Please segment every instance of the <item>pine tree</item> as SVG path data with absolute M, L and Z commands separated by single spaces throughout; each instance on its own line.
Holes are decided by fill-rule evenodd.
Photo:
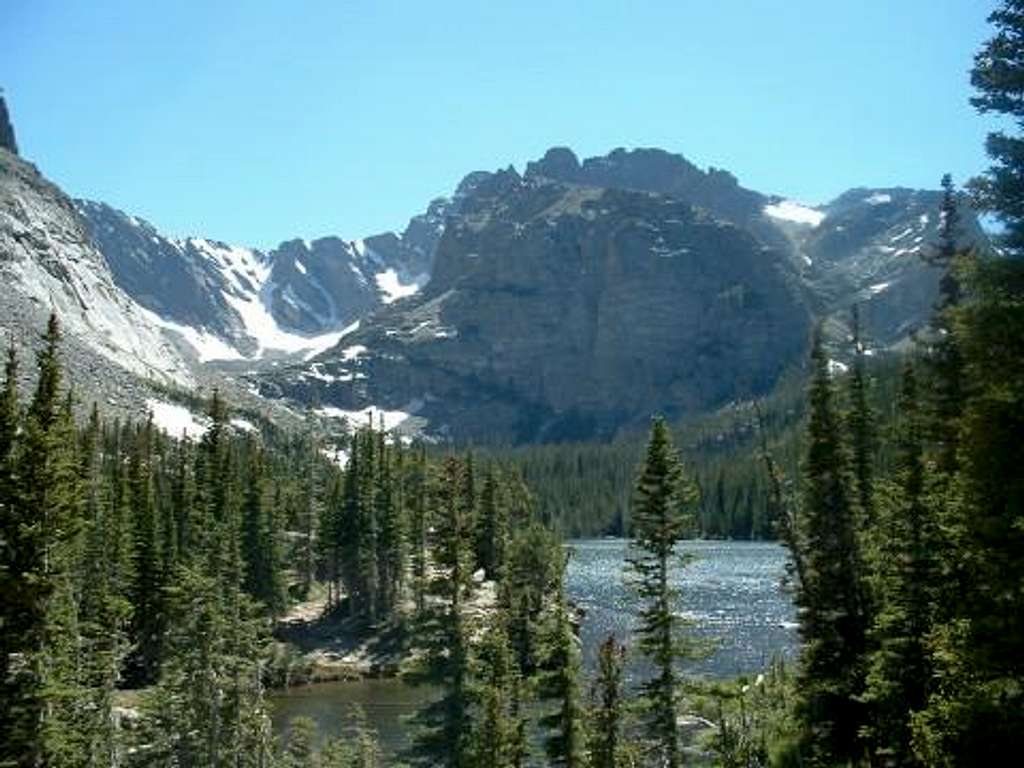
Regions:
M 989 18 L 997 31 L 976 55 L 971 80 L 978 93 L 971 101 L 981 113 L 993 112 L 1013 119 L 1015 134 L 990 133 L 985 147 L 993 163 L 983 178 L 970 182 L 977 205 L 1000 220 L 1005 230 L 996 240 L 1004 257 L 984 262 L 962 260 L 960 274 L 966 300 L 940 318 L 962 358 L 961 383 L 970 385 L 953 391 L 943 369 L 928 383 L 938 390 L 935 401 L 957 409 L 956 454 L 941 451 L 939 469 L 957 470 L 942 486 L 940 523 L 949 542 L 942 554 L 946 580 L 955 584 L 954 602 L 944 598 L 944 611 L 931 636 L 934 688 L 926 709 L 914 717 L 914 748 L 923 764 L 942 766 L 999 763 L 1002 755 L 1020 752 L 1024 730 L 1024 599 L 1020 588 L 1024 581 L 1024 485 L 1019 467 L 1024 463 L 1024 387 L 1024 272 L 1020 258 L 1024 250 L 1024 219 L 1020 205 L 1024 180 L 1024 138 L 1019 134 L 1024 111 L 1020 98 L 1024 67 L 1024 2 L 1006 0 Z
M 500 618 L 485 634 L 481 642 L 476 661 L 479 690 L 476 695 L 480 713 L 473 736 L 471 764 L 476 768 L 512 768 L 515 764 L 516 757 L 522 747 L 519 742 L 523 724 L 521 716 L 516 708 L 515 696 L 520 684 L 519 673 Z
M 853 472 L 856 483 L 857 496 L 862 517 L 862 528 L 869 528 L 874 522 L 873 476 L 875 445 L 875 419 L 868 402 L 868 390 L 869 384 L 865 361 L 867 350 L 862 334 L 859 307 L 855 304 L 852 311 L 852 341 L 854 356 L 849 378 L 849 394 L 850 407 L 846 422 L 846 426 L 850 436 Z
M 314 746 L 316 730 L 316 724 L 312 718 L 305 716 L 291 718 L 289 723 L 287 743 L 281 761 L 281 768 L 318 768 Z
M 341 552 L 344 533 L 342 529 L 344 509 L 344 477 L 341 472 L 331 471 L 328 478 L 326 500 L 321 509 L 321 518 L 318 524 L 318 553 L 320 561 L 320 573 L 327 587 L 327 611 L 334 611 L 341 603 Z
M 924 708 L 929 693 L 932 671 L 926 647 L 926 639 L 931 627 L 936 577 L 934 520 L 926 496 L 921 424 L 916 380 L 912 364 L 908 360 L 904 369 L 896 440 L 897 453 L 891 477 L 884 482 L 879 522 L 875 535 L 873 572 L 879 608 L 870 634 L 873 649 L 870 655 L 865 698 L 871 708 L 871 739 L 874 753 L 895 766 L 918 765 L 911 751 L 910 716 Z
M 623 683 L 625 663 L 625 649 L 618 643 L 613 635 L 609 634 L 599 647 L 595 687 L 596 703 L 592 711 L 591 768 L 618 768 L 621 764 L 621 743 L 625 704 L 623 690 Z
M 692 526 L 691 508 L 696 500 L 696 489 L 684 475 L 681 462 L 675 452 L 664 419 L 656 418 L 653 423 L 644 465 L 637 481 L 635 499 L 631 510 L 634 532 L 634 539 L 628 565 L 635 577 L 641 605 L 638 633 L 640 650 L 653 666 L 654 676 L 641 684 L 639 697 L 645 709 L 645 730 L 654 745 L 659 763 L 672 768 L 677 768 L 682 762 L 678 724 L 680 675 L 677 669 L 677 662 L 689 654 L 679 638 L 680 620 L 672 604 L 678 591 L 670 584 L 677 544 Z
M 4 764 L 12 751 L 19 749 L 21 745 L 14 727 L 20 721 L 11 706 L 19 699 L 19 681 L 11 679 L 11 656 L 19 650 L 21 641 L 21 608 L 25 598 L 19 569 L 22 511 L 19 496 L 18 457 L 19 429 L 21 418 L 18 396 L 18 359 L 12 342 L 9 348 L 5 369 L 3 393 L 0 397 L 0 595 L 5 596 L 0 602 L 0 745 L 8 745 L 10 749 L 0 746 L 0 764 Z
M 970 102 L 981 114 L 993 113 L 1012 119 L 1019 130 L 1024 117 L 1024 104 L 1019 97 L 1024 85 L 1021 63 L 1023 58 L 1019 39 L 1024 31 L 1024 4 L 1019 0 L 1006 0 L 988 18 L 997 30 L 975 56 L 971 82 L 977 93 Z M 986 151 L 994 163 L 982 178 L 973 180 L 971 186 L 980 207 L 998 218 L 1006 230 L 999 244 L 1005 251 L 1019 255 L 1024 251 L 1024 223 L 1019 204 L 1024 194 L 1024 177 L 1021 173 L 1024 155 L 1024 138 L 999 131 L 987 135 Z
M 858 760 L 862 751 L 856 734 L 863 723 L 863 709 L 856 698 L 861 692 L 866 635 L 865 598 L 863 594 L 864 573 L 857 532 L 856 494 L 835 405 L 835 395 L 819 330 L 815 335 L 812 352 L 813 376 L 809 394 L 810 407 L 800 523 L 804 577 L 797 598 L 802 649 L 798 713 L 805 730 L 801 735 L 805 753 L 821 763 L 832 764 Z
M 304 599 L 308 597 L 314 577 L 316 544 L 316 523 L 322 516 L 322 481 L 320 463 L 320 441 L 315 428 L 312 410 L 307 416 L 308 443 L 305 466 L 305 480 L 303 500 L 299 510 L 300 547 L 297 566 L 299 577 L 299 595 Z
M 429 566 L 427 545 L 429 527 L 428 478 L 425 449 L 421 446 L 417 452 L 412 477 L 412 487 L 410 491 L 410 542 L 411 582 L 416 618 L 423 618 L 426 608 L 426 596 L 428 585 L 428 570 Z
M 283 612 L 285 605 L 285 591 L 282 579 L 282 561 L 274 505 L 268 502 L 269 491 L 263 447 L 250 438 L 245 447 L 248 460 L 242 513 L 243 558 L 245 565 L 244 588 L 246 593 L 261 603 L 270 616 L 276 616 Z
M 162 577 L 160 546 L 153 482 L 152 454 L 153 450 L 153 423 L 149 419 L 136 435 L 129 462 L 129 482 L 134 536 L 133 549 L 134 556 L 133 571 L 135 578 L 132 585 L 133 625 L 133 637 L 136 648 L 133 667 L 133 681 L 146 685 L 155 679 L 159 665 L 163 630 Z
M 433 551 L 437 572 L 431 587 L 442 603 L 433 610 L 434 615 L 420 624 L 417 639 L 424 651 L 420 665 L 406 676 L 409 681 L 415 683 L 428 682 L 441 687 L 441 697 L 424 708 L 415 716 L 416 731 L 413 748 L 407 756 L 412 765 L 432 766 L 440 764 L 452 768 L 466 768 L 471 765 L 472 695 L 470 688 L 470 632 L 464 603 L 472 585 L 471 570 L 473 559 L 473 526 L 468 516 L 469 506 L 461 496 L 465 488 L 464 469 L 456 458 L 450 456 L 444 463 L 438 496 L 437 529 Z
M 94 403 L 81 443 L 81 480 L 83 488 L 85 512 L 85 544 L 79 568 L 80 576 L 79 622 L 81 635 L 80 676 L 85 700 L 86 765 L 118 765 L 122 758 L 122 736 L 118 717 L 114 709 L 114 695 L 121 678 L 121 668 L 128 651 L 128 631 L 131 615 L 131 604 L 118 590 L 118 561 L 110 556 L 110 542 L 121 537 L 112 522 L 113 500 L 110 485 L 110 476 L 105 473 L 102 449 L 103 431 L 98 408 Z
M 958 434 L 965 393 L 962 355 L 953 325 L 955 313 L 963 298 L 960 272 L 964 269 L 964 258 L 959 255 L 957 242 L 959 217 L 956 194 L 951 178 L 948 174 L 942 178 L 943 199 L 940 211 L 939 246 L 925 256 L 927 261 L 942 271 L 939 286 L 939 298 L 933 313 L 929 331 L 925 337 L 925 360 L 927 367 L 927 381 L 928 431 L 935 448 L 938 470 L 947 475 L 952 475 L 957 469 Z
M 389 615 L 397 604 L 405 565 L 405 525 L 396 496 L 397 485 L 386 440 L 386 435 L 382 428 L 376 435 L 377 456 L 373 495 L 373 501 L 378 528 L 377 545 L 378 586 L 377 609 L 384 615 Z
M 486 576 L 491 579 L 499 579 L 504 569 L 509 531 L 508 511 L 504 501 L 501 497 L 499 483 L 493 466 L 488 466 L 480 498 L 480 520 L 477 543 L 478 561 L 485 571 Z
M 580 655 L 564 592 L 564 556 L 560 565 L 562 573 L 544 641 L 543 664 L 539 685 L 539 697 L 541 702 L 554 708 L 540 718 L 540 724 L 548 733 L 545 743 L 545 751 L 550 765 L 578 768 L 585 765 L 587 752 L 584 723 L 585 715 L 580 701 L 579 680 L 581 669 Z
M 159 683 L 144 697 L 145 724 L 136 749 L 146 765 L 171 766 L 185 765 L 210 768 L 227 764 L 258 767 L 268 765 L 270 749 L 269 721 L 265 707 L 259 651 L 258 624 L 247 616 L 246 611 L 225 599 L 223 583 L 196 564 L 178 567 L 172 584 L 167 588 L 169 621 Z
M 78 461 L 68 403 L 59 396 L 62 375 L 59 357 L 60 333 L 57 316 L 51 315 L 37 360 L 38 377 L 35 393 L 28 409 L 20 464 L 21 488 L 14 521 L 16 536 L 11 571 L 15 576 L 14 592 L 3 599 L 12 602 L 17 615 L 12 627 L 3 629 L 14 634 L 23 665 L 16 675 L 15 691 L 10 703 L 6 748 L 9 757 L 23 765 L 69 765 L 82 758 L 81 729 L 74 710 L 79 681 L 75 679 L 78 639 L 77 613 L 74 601 L 72 578 L 80 530 L 80 510 L 78 504 Z

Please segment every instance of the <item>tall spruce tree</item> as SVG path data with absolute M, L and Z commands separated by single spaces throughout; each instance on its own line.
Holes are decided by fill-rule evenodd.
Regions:
M 12 709 L 12 738 L 6 748 L 16 750 L 13 756 L 21 765 L 68 765 L 81 758 L 73 709 L 77 683 L 74 677 L 78 631 L 71 576 L 79 531 L 77 488 L 78 472 L 70 415 L 60 394 L 62 375 L 59 354 L 61 335 L 56 315 L 51 315 L 37 360 L 38 377 L 35 393 L 28 409 L 21 466 L 22 492 L 17 523 L 16 556 L 13 566 L 17 581 L 14 596 L 20 617 L 13 628 L 21 637 L 19 650 L 24 665 Z
M 673 447 L 666 422 L 660 417 L 653 421 L 645 459 L 636 487 L 631 513 L 634 536 L 628 565 L 635 577 L 641 605 L 638 630 L 639 648 L 653 668 L 653 676 L 641 683 L 639 696 L 644 708 L 644 724 L 646 733 L 654 745 L 657 762 L 670 768 L 677 768 L 682 762 L 678 717 L 680 713 L 680 675 L 677 664 L 690 654 L 681 637 L 681 622 L 674 604 L 679 591 L 671 585 L 674 568 L 682 563 L 676 552 L 678 543 L 693 527 L 692 508 L 697 500 L 697 489 L 684 473 L 682 464 Z
M 911 749 L 911 715 L 923 709 L 930 691 L 932 670 L 926 644 L 933 618 L 937 574 L 935 518 L 928 504 L 923 457 L 923 439 L 916 378 L 912 364 L 909 360 L 904 367 L 895 437 L 896 453 L 892 473 L 881 485 L 879 518 L 874 537 L 872 572 L 878 609 L 869 635 L 871 643 L 865 700 L 870 707 L 870 740 L 873 754 L 887 764 L 901 766 L 920 765 Z
M 410 549 L 411 583 L 416 618 L 423 618 L 426 608 L 426 600 L 429 577 L 428 534 L 430 526 L 428 496 L 429 477 L 427 469 L 425 448 L 421 445 L 416 452 L 409 496 L 410 500 Z
M 956 192 L 949 174 L 942 177 L 943 197 L 940 212 L 939 244 L 933 250 L 925 254 L 925 260 L 941 271 L 938 300 L 933 312 L 928 333 L 924 337 L 926 373 L 928 386 L 926 402 L 928 419 L 926 425 L 934 450 L 938 470 L 948 476 L 956 472 L 960 421 L 965 396 L 964 363 L 957 334 L 954 327 L 955 313 L 963 298 L 962 274 L 965 258 L 958 249 L 959 216 Z
M 1005 231 L 995 239 L 1004 258 L 963 264 L 965 302 L 943 318 L 963 362 L 962 382 L 969 383 L 953 401 L 942 375 L 926 383 L 938 389 L 940 403 L 947 399 L 958 409 L 954 476 L 945 484 L 941 524 L 950 544 L 943 549 L 944 568 L 955 577 L 955 601 L 946 600 L 942 620 L 931 634 L 936 681 L 927 708 L 914 718 L 914 747 L 923 763 L 940 766 L 999 763 L 1002 755 L 1020 752 L 1024 730 L 1024 603 L 1024 485 L 1020 469 L 1024 459 L 1024 293 L 1024 216 L 1020 203 L 1024 189 L 1024 105 L 1020 97 L 1024 83 L 1024 2 L 1006 0 L 988 17 L 996 31 L 976 55 L 971 77 L 977 95 L 971 101 L 980 112 L 1008 117 L 1014 130 L 989 134 L 985 147 L 993 163 L 983 177 L 970 183 L 977 206 L 1000 219 Z M 942 453 L 938 456 L 940 468 L 949 467 Z
M 19 651 L 21 641 L 20 626 L 25 595 L 19 569 L 22 510 L 19 498 L 18 455 L 19 431 L 21 416 L 18 398 L 18 359 L 12 342 L 9 348 L 5 365 L 3 391 L 0 401 L 0 593 L 5 597 L 0 602 L 0 746 L 0 764 L 5 764 L 21 745 L 16 729 L 19 719 L 13 707 L 19 698 L 20 682 L 11 678 L 11 657 Z
M 428 620 L 419 623 L 417 641 L 423 649 L 420 662 L 406 677 L 413 683 L 428 682 L 441 688 L 441 696 L 419 711 L 414 720 L 415 731 L 413 749 L 405 756 L 412 765 L 466 768 L 472 764 L 473 713 L 472 708 L 470 640 L 471 634 L 465 603 L 472 585 L 473 545 L 473 528 L 468 505 L 462 495 L 465 490 L 464 466 L 453 456 L 444 462 L 437 495 L 436 538 L 432 548 L 437 574 L 431 586 L 439 601 Z
M 1006 229 L 1000 240 L 1000 247 L 1019 256 L 1024 252 L 1024 218 L 1021 214 L 1020 201 L 1024 196 L 1024 178 L 1021 173 L 1024 155 L 1024 138 L 1019 134 L 1024 121 L 1024 102 L 1020 97 L 1024 84 L 1024 73 L 1021 37 L 1024 32 L 1024 3 L 1019 0 L 1005 0 L 989 17 L 989 21 L 995 28 L 995 33 L 976 54 L 970 80 L 977 93 L 970 102 L 982 114 L 992 113 L 1010 119 L 1017 129 L 1013 135 L 1000 130 L 989 134 L 986 141 L 986 151 L 994 163 L 982 177 L 972 180 L 971 187 L 979 207 L 998 218 Z
M 854 304 L 851 321 L 853 361 L 849 376 L 849 411 L 845 422 L 850 435 L 853 474 L 855 479 L 858 500 L 862 517 L 862 528 L 867 529 L 873 524 L 875 507 L 873 495 L 875 454 L 876 449 L 875 418 L 869 403 L 869 379 L 866 367 L 867 349 L 861 324 L 859 306 Z
M 813 369 L 809 395 L 810 416 L 807 431 L 807 446 L 803 469 L 803 496 L 800 511 L 800 540 L 804 548 L 800 555 L 805 573 L 797 597 L 802 648 L 798 714 L 804 729 L 801 738 L 805 755 L 823 764 L 841 764 L 861 759 L 863 750 L 857 735 L 864 722 L 863 706 L 857 700 L 862 688 L 867 625 L 863 565 L 858 535 L 856 491 L 836 406 L 834 388 L 819 329 L 815 334 L 811 357 Z
M 585 715 L 581 702 L 579 683 L 581 672 L 580 654 L 564 591 L 564 554 L 559 565 L 559 584 L 543 638 L 542 665 L 538 692 L 540 701 L 550 710 L 540 718 L 540 724 L 547 732 L 545 751 L 550 765 L 568 768 L 580 768 L 587 763 L 587 736 L 585 730 Z
M 485 633 L 475 660 L 477 683 L 476 699 L 479 711 L 471 748 L 474 768 L 514 768 L 518 754 L 522 751 L 521 736 L 523 732 L 522 714 L 516 708 L 516 696 L 522 680 L 500 618 Z
M 164 628 L 161 557 L 152 464 L 154 435 L 151 418 L 137 431 L 129 460 L 129 485 L 131 502 L 134 558 L 132 571 L 135 577 L 132 586 L 134 656 L 132 680 L 138 684 L 148 684 L 154 681 L 158 671 L 162 638 Z
M 618 643 L 610 633 L 602 643 L 598 651 L 596 677 L 594 685 L 595 704 L 592 710 L 591 768 L 619 768 L 622 764 L 622 743 L 625 709 L 626 705 L 623 688 L 625 665 L 625 648 Z
M 478 561 L 489 579 L 499 578 L 504 568 L 509 532 L 508 510 L 500 491 L 500 487 L 494 466 L 488 465 L 480 497 L 480 519 L 478 527 L 477 547 Z

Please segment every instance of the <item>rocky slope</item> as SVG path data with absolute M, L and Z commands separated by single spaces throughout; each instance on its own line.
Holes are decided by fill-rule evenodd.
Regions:
M 471 172 L 448 199 L 436 200 L 403 231 L 351 241 L 336 237 L 288 241 L 266 252 L 201 238 L 170 239 L 139 219 L 97 202 L 72 201 L 14 153 L 0 148 L 0 277 L 9 287 L 0 296 L 3 327 L 29 347 L 52 308 L 64 321 L 73 378 L 89 398 L 116 402 L 130 390 L 134 404 L 148 404 L 146 381 L 182 386 L 234 386 L 243 400 L 258 394 L 269 409 L 318 403 L 326 419 L 384 418 L 386 426 L 459 439 L 522 441 L 600 438 L 643 423 L 656 410 L 673 417 L 770 390 L 784 369 L 802 364 L 811 323 L 821 317 L 840 357 L 851 304 L 859 303 L 872 347 L 900 345 L 929 315 L 938 277 L 919 257 L 937 239 L 940 193 L 905 189 L 854 189 L 818 209 L 746 189 L 725 170 L 705 170 L 662 150 L 618 150 L 580 162 L 568 149 L 555 148 L 525 171 Z M 985 240 L 970 210 L 962 210 L 964 243 Z
M 94 371 L 106 370 L 112 366 L 137 377 L 188 387 L 195 382 L 187 363 L 139 307 L 115 283 L 102 255 L 93 247 L 71 200 L 28 163 L 4 149 L 0 149 L 0 279 L 5 287 L 0 293 L 0 321 L 4 331 L 18 343 L 27 344 L 44 329 L 50 311 L 58 313 L 67 335 L 74 339 L 76 353 L 82 356 L 81 367 Z
M 267 252 L 202 238 L 172 239 L 161 234 L 149 223 L 101 203 L 78 200 L 78 210 L 87 223 L 93 240 L 109 265 L 116 284 L 154 315 L 153 320 L 178 336 L 201 362 L 313 354 L 336 342 L 345 328 L 395 298 L 415 292 L 428 278 L 446 202 L 437 200 L 426 213 L 413 219 L 403 235 L 389 233 L 351 242 L 332 236 L 310 241 L 290 240 Z
M 873 347 L 897 345 L 928 317 L 938 277 L 918 256 L 937 238 L 939 192 L 856 189 L 817 209 L 743 189 L 732 176 L 721 171 L 702 172 L 681 158 L 658 150 L 619 151 L 580 163 L 567 149 L 551 150 L 521 177 L 513 170 L 472 174 L 460 185 L 458 210 L 451 214 L 437 251 L 433 277 L 422 293 L 381 310 L 333 349 L 306 364 L 253 381 L 265 396 L 323 403 L 323 414 L 357 420 L 378 412 L 390 422 L 459 438 L 529 441 L 606 436 L 623 427 L 641 425 L 654 410 L 671 415 L 699 410 L 768 390 L 785 368 L 802 363 L 811 321 L 822 317 L 837 347 L 843 343 L 850 306 L 859 302 Z M 970 212 L 965 210 L 965 239 L 983 238 Z

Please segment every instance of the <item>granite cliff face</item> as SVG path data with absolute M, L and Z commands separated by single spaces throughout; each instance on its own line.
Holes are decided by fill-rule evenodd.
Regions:
M 602 437 L 645 422 L 654 411 L 670 415 L 698 411 L 769 390 L 786 368 L 802 365 L 812 320 L 823 319 L 837 357 L 842 357 L 851 305 L 860 303 L 870 345 L 878 349 L 901 343 L 929 317 L 939 276 L 919 256 L 937 240 L 939 192 L 856 189 L 817 209 L 745 189 L 726 171 L 702 171 L 680 157 L 658 150 L 619 151 L 580 163 L 568 149 L 553 149 L 521 175 L 512 170 L 467 175 L 457 192 L 458 208 L 449 212 L 429 284 L 418 294 L 377 312 L 332 349 L 309 363 L 253 380 L 264 396 L 324 404 L 324 415 L 363 419 L 370 410 L 439 435 L 473 440 L 534 441 Z M 963 209 L 965 243 L 985 240 L 968 208 Z
M 526 177 L 540 177 L 564 183 L 595 187 L 660 193 L 701 208 L 720 219 L 741 224 L 759 216 L 766 202 L 765 195 L 740 187 L 737 178 L 727 171 L 713 168 L 703 171 L 679 155 L 655 148 L 615 149 L 606 156 L 590 158 L 580 162 L 570 148 L 561 147 L 548 150 L 541 160 L 526 164 Z
M 210 381 L 242 383 L 237 395 L 304 407 L 315 402 L 324 417 L 357 420 L 381 414 L 387 425 L 446 438 L 521 442 L 605 437 L 644 424 L 654 411 L 676 417 L 768 391 L 786 369 L 803 364 L 811 323 L 822 318 L 836 356 L 842 358 L 850 307 L 859 303 L 869 343 L 876 350 L 901 344 L 928 318 L 939 275 L 920 258 L 938 239 L 940 192 L 854 188 L 827 205 L 813 208 L 743 188 L 727 171 L 705 170 L 660 149 L 619 150 L 580 162 L 569 149 L 551 149 L 521 175 L 513 169 L 467 174 L 450 199 L 435 200 L 403 230 L 350 241 L 338 237 L 287 241 L 267 252 L 202 238 L 168 239 L 148 223 L 98 202 L 72 201 L 8 149 L 0 148 L 0 270 L 4 327 L 20 339 L 31 338 L 55 308 L 66 325 L 71 374 L 102 392 L 121 393 L 147 378 L 188 387 Z M 961 244 L 984 244 L 985 238 L 969 208 L 961 207 Z
M 63 351 L 77 395 L 103 401 L 123 399 L 136 382 L 153 380 L 165 385 L 191 386 L 196 384 L 192 369 L 144 311 L 116 285 L 102 255 L 94 248 L 71 200 L 37 171 L 35 167 L 5 149 L 0 149 L 0 310 L 0 332 L 20 350 L 23 369 L 31 370 L 32 350 L 52 311 L 58 314 L 66 341 Z
M 386 233 L 351 242 L 334 236 L 308 241 L 294 238 L 267 252 L 197 237 L 176 240 L 165 236 L 147 222 L 101 203 L 81 200 L 76 204 L 95 244 L 104 257 L 118 286 L 154 315 L 156 322 L 180 337 L 187 351 L 203 362 L 246 360 L 314 353 L 334 343 L 345 328 L 398 297 L 416 292 L 428 278 L 449 201 L 436 200 L 425 213 L 413 218 L 402 234 Z
M 802 354 L 810 321 L 796 273 L 783 253 L 768 248 L 746 231 L 675 198 L 638 191 L 560 183 L 534 173 L 523 179 L 512 170 L 476 179 L 457 216 L 450 219 L 438 248 L 432 280 L 422 293 L 381 312 L 310 367 L 265 384 L 299 400 L 316 396 L 343 409 L 359 409 L 368 399 L 387 408 L 412 411 L 459 437 L 535 440 L 579 438 L 613 434 L 621 426 L 645 421 L 654 409 L 670 415 L 702 409 L 742 393 L 751 395 L 768 389 L 785 367 Z

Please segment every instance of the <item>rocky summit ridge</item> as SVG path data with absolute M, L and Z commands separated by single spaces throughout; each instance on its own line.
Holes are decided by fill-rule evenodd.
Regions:
M 811 325 L 821 319 L 833 340 L 844 339 L 850 307 L 858 303 L 871 345 L 878 350 L 900 344 L 927 318 L 936 294 L 937 274 L 920 257 L 938 238 L 939 191 L 856 188 L 816 208 L 743 187 L 729 171 L 698 168 L 681 156 L 658 149 L 621 149 L 582 161 L 568 148 L 554 147 L 520 173 L 513 168 L 468 174 L 450 197 L 435 200 L 402 231 L 359 238 L 291 239 L 266 252 L 200 237 L 168 238 L 147 222 L 99 202 L 72 200 L 17 154 L 9 118 L 0 100 L 0 264 L 2 329 L 29 346 L 52 309 L 64 320 L 72 375 L 110 402 L 142 382 L 135 404 L 148 402 L 145 385 L 191 388 L 226 382 L 270 411 L 291 412 L 313 405 L 327 421 L 383 418 L 388 426 L 444 438 L 522 442 L 606 437 L 644 422 L 653 411 L 676 417 L 769 391 L 784 372 L 802 362 Z M 964 205 L 960 239 L 971 246 L 986 242 L 972 212 Z
M 325 414 L 358 419 L 373 411 L 457 439 L 523 441 L 602 438 L 645 421 L 653 411 L 676 417 L 768 391 L 786 369 L 802 363 L 812 321 L 824 318 L 833 338 L 843 338 L 851 305 L 860 304 L 872 345 L 881 348 L 899 343 L 929 314 L 938 275 L 917 256 L 937 240 L 939 192 L 855 189 L 818 209 L 744 189 L 730 173 L 700 170 L 681 157 L 657 149 L 619 150 L 580 162 L 569 149 L 552 149 L 520 175 L 513 169 L 469 175 L 460 186 L 460 207 L 449 216 L 438 245 L 431 280 L 419 294 L 380 310 L 334 348 L 301 365 L 253 379 L 263 396 L 321 404 Z M 964 239 L 983 240 L 971 213 L 965 210 Z

